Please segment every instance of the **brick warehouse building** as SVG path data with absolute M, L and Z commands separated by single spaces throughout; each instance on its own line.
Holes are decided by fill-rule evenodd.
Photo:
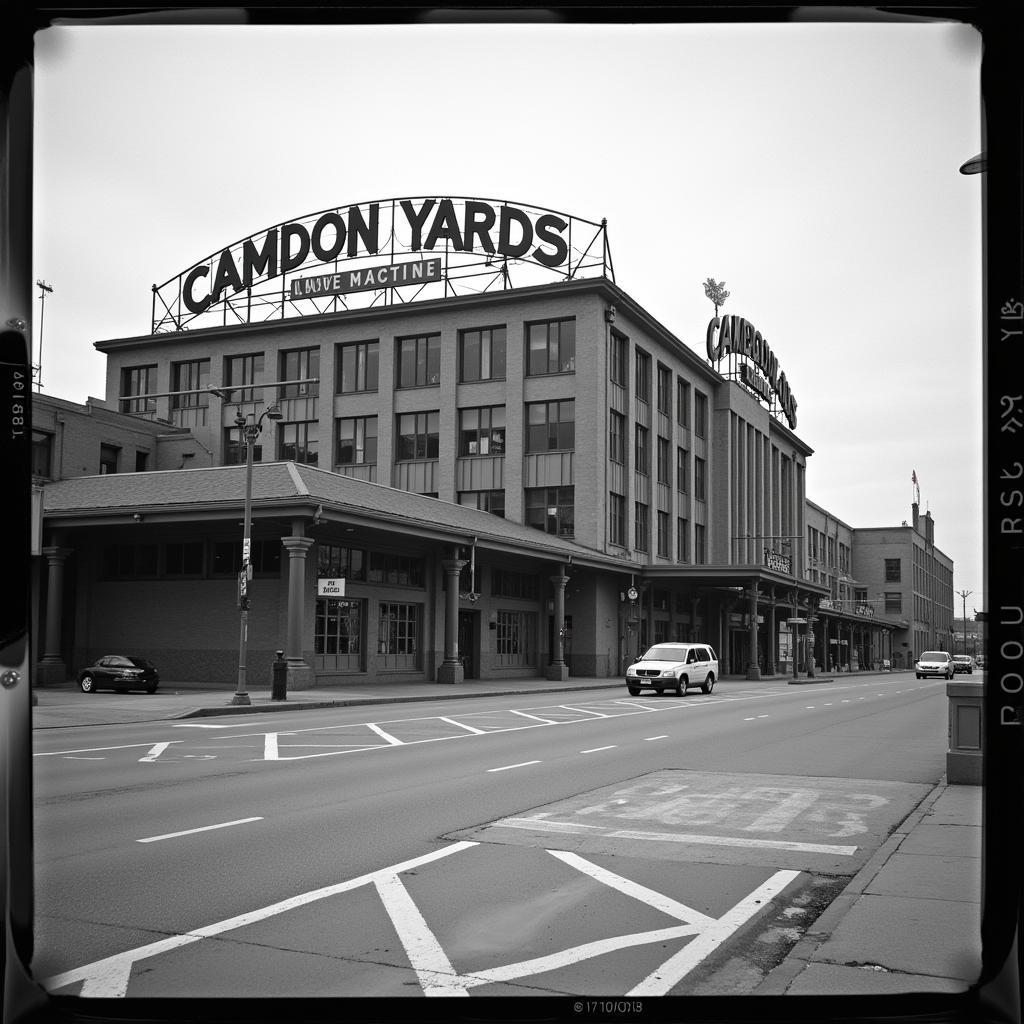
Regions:
M 357 675 L 367 681 L 409 674 L 442 680 L 537 675 L 615 676 L 644 646 L 662 639 L 705 639 L 718 649 L 723 671 L 757 676 L 806 666 L 808 642 L 819 666 L 864 667 L 888 656 L 908 625 L 901 615 L 866 615 L 836 591 L 837 574 L 816 566 L 819 508 L 805 498 L 805 470 L 812 449 L 795 434 L 795 405 L 776 358 L 750 324 L 733 316 L 711 321 L 706 360 L 677 338 L 614 283 L 606 250 L 599 264 L 572 263 L 572 242 L 559 249 L 553 230 L 581 233 L 580 222 L 534 212 L 518 216 L 548 242 L 532 255 L 547 258 L 548 281 L 511 284 L 522 260 L 503 233 L 496 248 L 486 233 L 488 203 L 441 200 L 445 220 L 427 237 L 445 256 L 422 264 L 438 283 L 399 286 L 411 265 L 391 262 L 357 291 L 289 301 L 280 285 L 280 318 L 248 315 L 263 302 L 238 256 L 198 265 L 175 283 L 192 317 L 171 301 L 148 335 L 95 343 L 107 359 L 107 402 L 87 406 L 93 422 L 102 420 L 98 474 L 77 476 L 79 460 L 53 465 L 60 438 L 46 427 L 47 399 L 37 396 L 33 436 L 50 454 L 42 485 L 37 649 L 44 683 L 115 649 L 147 654 L 167 679 L 231 683 L 236 669 L 245 447 L 236 420 L 263 423 L 253 452 L 250 645 L 254 677 L 265 680 L 275 650 L 285 650 L 291 684 L 321 685 Z M 348 235 L 367 240 L 372 211 L 349 209 Z M 857 627 L 857 658 L 843 657 L 843 628 Z M 326 578 L 344 580 L 344 594 L 317 593 Z M 222 297 L 237 277 L 236 299 Z M 209 301 L 195 297 L 212 280 Z M 565 255 L 568 273 L 550 266 Z

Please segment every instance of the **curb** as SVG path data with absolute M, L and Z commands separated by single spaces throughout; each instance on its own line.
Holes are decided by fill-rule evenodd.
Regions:
M 855 903 L 912 831 L 918 826 L 949 785 L 944 776 L 907 815 L 850 881 L 840 894 L 830 903 L 805 934 L 796 943 L 782 962 L 770 971 L 751 994 L 756 995 L 780 996 L 786 994 L 790 986 L 809 964 L 818 948 L 833 934 Z

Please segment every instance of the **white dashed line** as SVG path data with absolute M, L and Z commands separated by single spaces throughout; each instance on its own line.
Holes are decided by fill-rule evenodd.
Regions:
M 487 769 L 488 772 L 498 772 L 541 763 L 540 759 L 531 761 L 525 762 L 495 768 Z
M 176 838 L 194 834 L 262 820 L 262 817 L 249 817 L 251 818 L 241 819 L 224 823 L 213 825 L 136 840 L 139 843 L 147 843 L 159 841 L 172 838 Z
M 609 745 L 596 748 L 592 748 L 580 751 L 581 754 L 585 754 L 607 750 L 611 749 L 615 749 L 618 745 Z
M 655 736 L 645 738 L 644 742 L 668 738 L 667 734 Z

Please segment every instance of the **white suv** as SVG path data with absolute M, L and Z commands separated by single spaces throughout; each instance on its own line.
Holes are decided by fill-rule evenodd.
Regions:
M 697 643 L 664 643 L 654 645 L 645 652 L 638 661 L 628 667 L 626 671 L 626 681 L 628 692 L 634 696 L 639 695 L 642 688 L 654 689 L 659 693 L 667 689 L 674 691 L 677 696 L 682 696 L 688 687 L 700 687 L 704 694 L 711 693 L 719 672 L 717 656 L 709 645 Z

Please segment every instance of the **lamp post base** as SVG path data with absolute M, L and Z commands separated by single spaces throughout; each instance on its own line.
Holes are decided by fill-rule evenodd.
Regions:
M 233 696 L 230 702 L 231 705 L 251 705 L 251 700 L 248 693 L 240 693 L 236 692 Z

